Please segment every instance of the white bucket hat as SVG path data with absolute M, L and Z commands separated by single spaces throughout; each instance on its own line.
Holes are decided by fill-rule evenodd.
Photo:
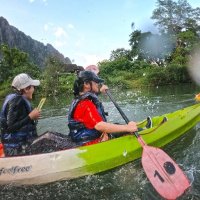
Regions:
M 38 80 L 34 80 L 28 75 L 24 73 L 22 73 L 18 75 L 13 79 L 12 85 L 13 87 L 20 91 L 21 89 L 25 89 L 27 87 L 31 85 L 34 86 L 38 86 L 40 85 L 40 81 Z

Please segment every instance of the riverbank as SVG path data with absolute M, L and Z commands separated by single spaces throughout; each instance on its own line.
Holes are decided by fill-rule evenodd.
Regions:
M 175 66 L 163 67 L 153 66 L 135 70 L 134 71 L 128 70 L 127 71 L 118 69 L 112 69 L 112 66 L 107 66 L 101 65 L 100 72 L 99 76 L 105 80 L 105 84 L 111 87 L 117 87 L 125 89 L 130 89 L 152 87 L 157 87 L 167 85 L 176 85 L 188 83 L 192 83 L 192 80 L 188 72 L 186 67 L 182 66 Z M 47 96 L 58 96 L 62 94 L 73 94 L 73 83 L 76 78 L 76 74 L 61 74 L 55 78 L 45 78 L 41 75 L 42 76 L 38 78 L 41 80 L 41 85 L 37 89 L 38 93 Z M 11 83 L 5 82 L 0 86 L 0 99 L 4 98 L 6 94 L 12 91 L 10 84 Z

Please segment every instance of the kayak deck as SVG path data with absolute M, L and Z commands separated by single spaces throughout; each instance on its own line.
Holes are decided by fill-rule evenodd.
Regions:
M 0 158 L 0 184 L 12 183 L 17 184 L 41 184 L 55 181 L 75 178 L 108 170 L 134 160 L 140 158 L 142 153 L 142 148 L 134 135 L 127 135 L 122 137 L 117 138 L 100 143 L 88 146 L 84 146 L 50 153 L 46 153 L 34 155 Z M 152 146 L 161 147 L 169 143 L 182 135 L 197 124 L 200 120 L 200 104 L 195 104 L 195 105 L 170 113 L 152 118 L 153 124 L 152 128 L 143 130 L 139 132 L 146 143 Z M 137 127 L 144 128 L 147 122 L 146 120 L 139 123 Z M 166 117 L 168 121 L 161 123 L 164 117 Z

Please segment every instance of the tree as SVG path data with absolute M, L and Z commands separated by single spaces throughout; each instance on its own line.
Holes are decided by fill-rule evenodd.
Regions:
M 177 34 L 177 40 L 176 47 L 168 59 L 169 64 L 170 63 L 173 63 L 178 65 L 182 65 L 182 66 L 187 64 L 189 58 L 191 53 L 196 46 L 197 45 L 200 43 L 199 37 L 193 33 L 194 32 L 187 30 L 189 31 L 180 32 L 182 33 Z
M 0 62 L 0 82 L 3 82 L 11 79 L 16 75 L 20 73 L 27 73 L 34 77 L 38 77 L 40 73 L 40 69 L 34 64 L 29 61 L 29 57 L 27 53 L 23 52 L 16 48 L 9 48 L 8 45 L 4 45 L 4 44 L 0 46 L 0 52 L 2 56 L 2 58 Z
M 157 0 L 157 8 L 154 10 L 151 19 L 156 20 L 155 24 L 159 29 L 161 33 L 166 33 L 175 34 L 175 35 L 185 30 L 191 29 L 197 33 L 199 33 L 200 31 L 200 8 L 193 9 L 187 1 L 188 0 L 178 0 L 178 2 L 175 2 L 171 0 Z
M 64 66 L 63 64 L 58 58 L 54 57 L 49 57 L 46 62 L 45 65 L 45 69 L 43 75 L 44 82 L 43 83 L 43 88 L 45 93 L 49 95 L 55 95 L 59 94 L 60 87 L 59 80 L 60 75 L 64 72 Z
M 167 63 L 171 63 L 179 65 L 184 65 L 188 62 L 188 58 L 194 46 L 199 43 L 200 37 L 200 8 L 193 9 L 187 2 L 186 0 L 179 0 L 177 3 L 171 0 L 157 0 L 157 8 L 153 12 L 152 19 L 156 20 L 155 26 L 156 24 L 162 34 L 167 33 L 171 38 L 172 46 L 174 47 L 172 52 L 167 58 Z
M 174 47 L 174 45 L 171 41 L 172 38 L 168 37 L 168 35 L 164 34 L 152 34 L 151 32 L 147 32 L 141 33 L 143 32 L 137 30 L 131 33 L 129 43 L 131 47 L 131 52 L 132 58 L 142 61 L 146 61 L 149 63 L 157 63 L 157 65 L 162 65 L 166 58 L 167 57 L 169 56 L 171 52 Z
M 133 31 L 130 35 L 129 44 L 131 47 L 131 54 L 132 58 L 137 57 L 139 57 L 138 59 L 140 59 L 139 47 L 139 44 L 142 39 L 142 34 L 140 30 L 137 30 Z
M 117 59 L 124 58 L 122 57 L 130 59 L 130 50 L 127 50 L 123 48 L 119 48 L 117 49 L 112 51 L 110 56 L 110 60 L 112 61 Z

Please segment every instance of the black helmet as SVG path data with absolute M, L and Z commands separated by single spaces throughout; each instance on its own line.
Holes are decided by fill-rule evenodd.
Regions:
M 90 71 L 81 71 L 78 76 L 78 79 L 84 81 L 82 82 L 93 81 L 97 83 L 103 83 L 104 81 L 104 80 L 98 77 L 94 72 Z

